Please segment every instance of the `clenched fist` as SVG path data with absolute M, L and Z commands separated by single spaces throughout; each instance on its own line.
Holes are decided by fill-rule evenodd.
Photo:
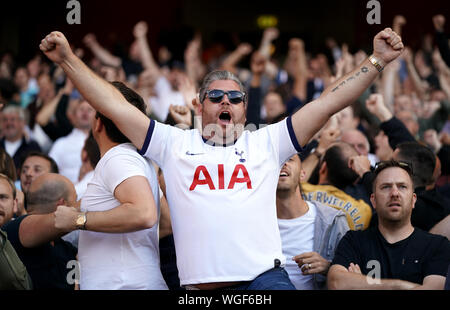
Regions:
M 402 52 L 404 48 L 401 37 L 390 28 L 386 28 L 377 34 L 374 39 L 373 46 L 374 50 L 373 55 L 384 62 L 384 65 L 386 65 L 398 57 Z
M 55 31 L 46 36 L 41 42 L 40 47 L 41 51 L 51 60 L 57 64 L 61 64 L 65 60 L 73 53 L 69 44 L 67 40 L 64 35 L 60 32 Z

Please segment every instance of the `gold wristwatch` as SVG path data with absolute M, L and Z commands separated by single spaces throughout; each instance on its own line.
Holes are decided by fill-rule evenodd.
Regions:
M 83 212 L 77 216 L 76 223 L 76 228 L 80 230 L 86 230 L 86 225 L 87 219 L 86 212 Z
M 384 68 L 385 65 L 382 60 L 379 59 L 373 55 L 371 55 L 370 57 L 369 55 L 369 60 L 375 67 L 379 72 L 382 72 Z

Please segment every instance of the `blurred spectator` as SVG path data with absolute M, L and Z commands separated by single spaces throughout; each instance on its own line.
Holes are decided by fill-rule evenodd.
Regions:
M 51 289 L 68 290 L 74 290 L 74 285 L 67 282 L 67 274 L 71 271 L 67 267 L 68 262 L 75 261 L 77 251 L 72 245 L 59 238 L 64 233 L 54 228 L 54 217 L 53 213 L 56 209 L 58 205 L 69 205 L 74 206 L 76 202 L 76 193 L 73 184 L 66 178 L 57 174 L 45 174 L 40 176 L 33 181 L 27 194 L 28 202 L 28 215 L 20 217 L 15 220 L 8 223 L 4 228 L 8 235 L 8 238 L 26 267 L 32 279 L 34 289 L 39 290 Z
M 25 125 L 25 114 L 22 108 L 10 105 L 4 108 L 2 112 L 2 133 L 4 134 L 4 138 L 0 142 L 0 144 L 13 159 L 17 170 L 19 170 L 21 162 L 28 152 L 41 150 L 37 142 L 26 137 L 24 133 Z
M 48 155 L 53 158 L 57 164 L 61 175 L 63 175 L 70 179 L 74 184 L 78 183 L 80 169 L 82 165 L 81 154 L 86 138 L 88 137 L 95 114 L 95 110 L 90 106 L 88 102 L 84 100 L 80 100 L 74 109 L 73 116 L 73 124 L 74 128 L 70 134 L 55 141 Z
M 88 183 L 91 181 L 94 175 L 94 170 L 97 164 L 100 159 L 100 151 L 91 130 L 86 140 L 81 153 L 82 165 L 80 169 L 79 176 L 79 182 L 75 184 L 75 188 L 77 193 L 77 199 L 80 201 L 86 191 Z
M 2 226 L 8 223 L 12 218 L 17 209 L 17 204 L 15 187 L 13 181 L 5 175 L 0 173 L 0 195 L 2 198 L 0 204 L 0 272 L 1 276 L 0 285 L 0 290 L 28 290 L 32 288 L 32 283 L 27 271 L 7 237 L 6 233 L 2 230 Z
M 319 178 L 318 185 L 314 185 L 307 183 L 302 184 L 302 188 L 304 192 L 305 200 L 310 201 L 318 202 L 342 211 L 346 214 L 349 227 L 353 230 L 360 230 L 366 229 L 369 225 L 372 214 L 371 206 L 362 200 L 358 200 L 346 193 L 344 189 L 355 182 L 359 175 L 351 169 L 349 165 L 350 158 L 358 155 L 355 149 L 349 144 L 342 142 L 337 142 L 327 149 L 319 164 Z

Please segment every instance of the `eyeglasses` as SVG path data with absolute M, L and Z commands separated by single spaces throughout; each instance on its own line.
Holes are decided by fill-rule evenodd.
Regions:
M 218 103 L 222 102 L 224 96 L 227 95 L 228 98 L 231 104 L 238 104 L 244 101 L 245 95 L 245 93 L 240 91 L 225 91 L 217 89 L 212 89 L 214 90 L 207 90 L 205 94 L 203 99 L 202 102 L 206 99 L 206 95 L 208 97 L 210 101 L 214 103 Z
M 408 172 L 408 174 L 413 175 L 413 168 L 411 163 L 403 161 L 399 161 L 391 160 L 389 161 L 383 161 L 379 162 L 375 165 L 375 169 L 374 171 L 375 175 L 377 175 L 383 170 L 387 168 L 396 167 L 402 168 Z

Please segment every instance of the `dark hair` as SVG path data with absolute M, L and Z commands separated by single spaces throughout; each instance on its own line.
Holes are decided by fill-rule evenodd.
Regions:
M 9 177 L 12 180 L 17 180 L 17 174 L 14 162 L 10 155 L 2 148 L 0 148 L 0 173 L 5 175 Z
M 428 185 L 432 182 L 433 174 L 436 163 L 436 159 L 434 153 L 427 147 L 416 142 L 405 142 L 398 145 L 396 149 L 398 149 L 398 155 L 397 160 L 403 161 L 411 163 L 414 172 L 413 176 L 413 180 L 415 188 L 420 187 L 424 187 Z
M 134 106 L 143 113 L 146 114 L 146 105 L 144 101 L 141 96 L 121 82 L 114 81 L 116 82 L 110 82 L 115 88 L 119 90 L 126 100 Z M 95 117 L 100 118 L 102 122 L 105 127 L 106 134 L 113 142 L 120 143 L 126 143 L 131 141 L 116 127 L 116 125 L 110 119 L 106 117 L 101 113 L 97 112 Z
M 89 161 L 92 167 L 95 168 L 97 164 L 100 159 L 100 151 L 97 143 L 93 136 L 92 131 L 90 131 L 89 135 L 85 142 L 83 149 L 84 150 L 86 151 Z
M 350 144 L 339 142 L 329 148 L 326 152 L 323 158 L 323 162 L 326 162 L 327 166 L 328 173 L 327 178 L 330 184 L 342 190 L 349 185 L 353 184 L 359 176 L 348 166 L 348 158 L 345 156 L 343 151 L 346 147 L 354 149 Z
M 59 173 L 59 169 L 57 164 L 54 159 L 47 155 L 41 152 L 37 151 L 31 151 L 24 156 L 22 161 L 21 162 L 19 171 L 21 171 L 23 165 L 26 160 L 30 157 L 40 157 L 46 160 L 50 163 L 50 173 L 54 173 L 57 174 Z
M 414 177 L 413 167 L 411 163 L 403 161 L 389 160 L 390 161 L 385 161 L 379 162 L 376 164 L 374 172 L 372 178 L 372 192 L 375 192 L 376 179 L 381 172 L 382 171 L 388 168 L 397 167 L 402 169 L 406 171 L 410 177 L 412 182 L 413 182 L 413 175 Z

